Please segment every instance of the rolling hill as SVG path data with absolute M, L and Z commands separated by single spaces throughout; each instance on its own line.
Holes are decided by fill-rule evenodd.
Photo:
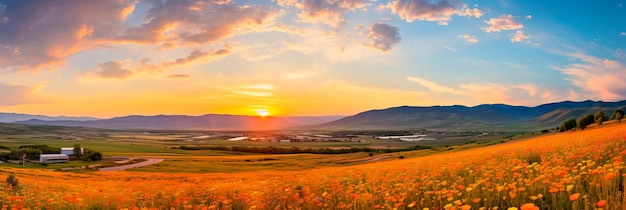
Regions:
M 626 108 L 626 101 L 613 102 L 591 101 L 575 102 L 565 101 L 556 103 L 545 104 L 533 107 L 515 106 L 500 104 L 488 104 L 469 107 L 459 105 L 447 106 L 414 107 L 404 106 L 385 109 L 368 111 L 316 126 L 320 129 L 422 129 L 465 130 L 479 129 L 502 130 L 516 130 L 552 128 L 557 126 L 566 119 L 580 117 L 587 113 L 595 113 L 602 110 L 609 118 L 615 110 Z

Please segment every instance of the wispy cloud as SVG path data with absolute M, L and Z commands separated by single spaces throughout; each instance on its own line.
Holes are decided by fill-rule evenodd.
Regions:
M 464 39 L 468 42 L 472 43 L 476 43 L 480 41 L 474 36 L 466 34 L 462 34 L 464 35 L 460 35 L 457 37 Z
M 173 79 L 185 79 L 190 78 L 190 75 L 186 74 L 171 74 L 173 75 L 169 75 L 164 78 Z
M 472 99 L 477 103 L 503 103 L 529 105 L 535 105 L 543 102 L 547 100 L 555 100 L 562 99 L 565 97 L 555 97 L 554 94 L 544 94 L 552 91 L 543 89 L 533 84 L 510 84 L 488 83 L 472 83 L 460 84 L 455 87 L 445 86 L 432 81 L 417 77 L 407 76 L 407 80 L 421 85 L 427 88 L 433 94 L 450 94 L 460 96 L 468 97 Z M 456 100 L 465 100 L 460 98 Z
M 16 85 L 10 84 L 0 83 L 0 95 L 2 96 L 0 99 L 0 106 L 11 106 L 18 105 L 29 104 L 42 103 L 47 101 L 37 94 L 42 86 L 34 86 Z
M 626 83 L 622 82 L 626 80 L 626 64 L 619 61 L 599 58 L 584 54 L 567 54 L 572 58 L 578 59 L 581 62 L 562 67 L 553 67 L 562 73 L 568 76 L 568 78 L 573 84 L 581 89 L 592 93 L 587 97 L 594 98 L 599 98 L 603 100 L 621 100 L 626 98 Z

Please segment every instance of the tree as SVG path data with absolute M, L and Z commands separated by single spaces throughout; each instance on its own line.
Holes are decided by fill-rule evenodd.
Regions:
M 82 155 L 82 149 L 80 144 L 75 144 L 73 150 L 73 152 L 76 157 L 76 158 L 80 160 Z
M 589 125 L 594 123 L 594 120 L 595 118 L 593 114 L 588 114 L 579 119 L 577 124 L 577 128 L 582 130 L 583 129 L 584 129 Z
M 615 111 L 613 115 L 613 119 L 619 120 L 618 121 L 619 123 L 624 116 L 624 111 L 620 109 L 619 109 Z
M 568 120 L 567 120 L 563 122 L 559 128 L 560 133 L 561 132 L 568 131 L 574 128 L 576 128 L 577 123 L 575 118 L 573 118 Z
M 594 117 L 595 121 L 598 125 L 602 125 L 602 124 L 604 120 L 604 112 L 602 111 L 598 111 L 595 115 Z

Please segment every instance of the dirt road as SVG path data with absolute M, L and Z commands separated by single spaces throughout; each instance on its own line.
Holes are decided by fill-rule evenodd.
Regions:
M 145 157 L 146 161 L 134 164 L 125 165 L 113 167 L 100 168 L 100 169 L 98 170 L 107 172 L 116 171 L 122 171 L 128 169 L 146 166 L 162 162 L 165 159 L 146 158 Z

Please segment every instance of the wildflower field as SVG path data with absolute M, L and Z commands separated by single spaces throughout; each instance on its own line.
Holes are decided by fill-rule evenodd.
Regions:
M 189 174 L 144 172 L 78 173 L 54 172 L 49 170 L 0 168 L 0 174 L 3 178 L 14 172 L 19 179 L 20 189 L 13 189 L 5 183 L 0 194 L 1 209 L 246 209 L 583 209 L 624 209 L 624 166 L 626 125 L 621 124 L 592 129 L 543 136 L 527 140 L 496 145 L 463 151 L 445 153 L 411 159 L 395 160 L 353 166 L 335 167 L 289 172 L 268 171 L 227 174 Z

